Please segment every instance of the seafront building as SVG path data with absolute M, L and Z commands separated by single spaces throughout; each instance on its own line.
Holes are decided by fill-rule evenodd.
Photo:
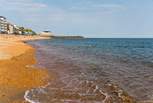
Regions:
M 0 16 L 0 33 L 5 34 L 20 34 L 21 32 L 19 28 L 20 27 L 18 27 L 15 25 L 7 21 L 7 20 L 4 16 Z
M 2 16 L 0 16 L 0 32 L 3 33 L 7 33 L 8 29 L 8 24 L 6 18 Z
M 43 36 L 46 37 L 44 36 L 48 37 L 52 37 L 53 35 L 54 34 L 50 31 L 44 31 L 40 33 L 40 36 Z

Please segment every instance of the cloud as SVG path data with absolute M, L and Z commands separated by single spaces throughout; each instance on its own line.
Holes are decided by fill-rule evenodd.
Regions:
M 124 9 L 125 7 L 125 6 L 117 4 L 97 4 L 93 5 L 93 7 L 98 8 L 102 8 L 115 9 Z
M 85 12 L 85 11 L 88 12 L 110 12 L 117 11 L 121 11 L 126 9 L 126 6 L 122 4 L 112 3 L 108 3 L 104 2 L 106 3 L 98 2 L 93 2 L 89 0 L 88 2 L 81 2 L 77 4 L 76 4 L 69 8 L 71 11 L 74 11 L 78 12 L 76 11 L 82 12 L 80 11 Z
M 10 20 L 19 25 L 32 28 L 37 31 L 46 30 L 51 30 L 60 33 L 70 32 L 81 33 L 85 33 L 90 32 L 94 34 L 94 33 L 99 32 L 99 35 L 102 30 L 104 31 L 102 32 L 109 31 L 110 31 L 110 24 L 112 27 L 112 15 L 117 11 L 123 11 L 125 8 L 125 6 L 120 4 L 110 3 L 106 3 L 92 2 L 89 0 L 80 0 L 70 3 L 65 0 L 64 0 L 65 4 L 64 3 L 60 4 L 56 0 L 57 5 L 54 4 L 53 1 L 47 4 L 40 2 L 36 0 L 0 0 L 0 5 L 1 9 L 0 10 L 1 14 L 6 14 L 3 16 L 8 16 Z
M 0 0 L 0 4 L 1 8 L 2 8 L 6 10 L 9 10 L 12 11 L 10 10 L 23 11 L 21 12 L 30 10 L 32 11 L 33 10 L 38 10 L 42 9 L 47 8 L 47 5 L 42 3 L 35 2 L 31 0 Z

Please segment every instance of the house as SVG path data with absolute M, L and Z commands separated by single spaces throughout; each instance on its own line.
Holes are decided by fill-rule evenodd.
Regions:
M 40 36 L 51 37 L 53 36 L 53 33 L 50 31 L 44 31 L 40 33 Z

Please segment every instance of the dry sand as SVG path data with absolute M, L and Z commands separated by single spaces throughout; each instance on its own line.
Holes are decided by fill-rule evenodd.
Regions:
M 0 103 L 24 103 L 24 94 L 27 89 L 29 89 L 41 86 L 46 84 L 49 77 L 48 78 L 48 73 L 44 69 L 40 69 L 35 67 L 30 66 L 36 63 L 35 56 L 35 50 L 30 46 L 22 42 L 22 41 L 29 40 L 44 39 L 48 39 L 47 37 L 31 36 L 23 36 L 5 35 L 0 35 Z

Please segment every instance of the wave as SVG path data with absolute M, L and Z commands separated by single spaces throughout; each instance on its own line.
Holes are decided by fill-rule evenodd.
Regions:
M 46 93 L 44 89 L 48 87 L 50 84 L 51 83 L 49 83 L 45 85 L 37 88 L 25 91 L 24 97 L 25 101 L 29 102 L 30 103 L 40 103 L 42 102 L 38 102 L 40 101 L 35 99 L 34 101 L 31 97 L 31 95 L 29 95 L 30 93 L 36 90 L 40 92 L 41 93 Z
M 30 90 L 27 90 L 25 93 L 24 97 L 25 101 L 29 102 L 30 103 L 41 103 L 39 101 L 28 99 L 31 98 L 27 95 L 30 93 Z
M 120 103 L 124 102 L 124 103 L 128 100 L 129 102 L 126 103 L 128 103 L 135 103 L 133 99 L 129 96 L 121 89 L 117 86 L 110 83 L 105 84 L 106 87 L 107 85 L 107 88 L 111 88 L 109 91 L 109 92 L 103 89 L 96 84 L 95 83 L 94 81 L 90 81 L 86 80 L 87 81 L 80 81 L 79 85 L 78 85 L 77 89 L 72 89 L 68 87 L 69 88 L 55 88 L 49 87 L 49 85 L 33 89 L 29 90 L 26 91 L 24 97 L 25 100 L 30 103 L 53 103 L 58 101 L 60 103 L 65 103 L 65 102 L 69 103 L 73 102 L 80 103 L 84 103 L 86 100 L 87 102 L 89 101 L 93 103 L 107 103 L 113 101 L 111 102 L 117 101 L 121 99 L 122 99 L 122 102 L 121 101 L 117 102 Z M 116 95 L 109 93 L 111 91 L 112 93 L 116 93 Z M 48 100 L 47 98 L 48 96 Z M 116 97 L 117 96 L 119 97 Z

